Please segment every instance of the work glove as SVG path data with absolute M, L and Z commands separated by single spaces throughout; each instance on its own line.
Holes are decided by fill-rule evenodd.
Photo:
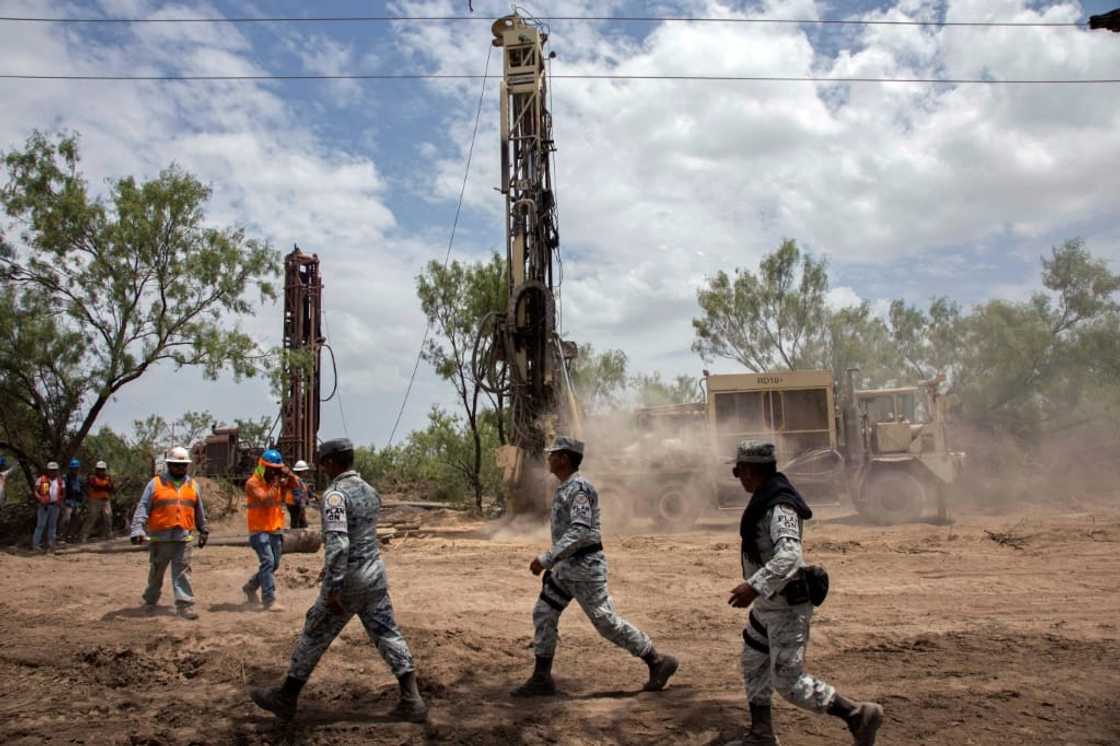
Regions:
M 198 545 L 200 549 L 205 547 L 208 541 L 208 532 L 200 532 L 198 538 Z

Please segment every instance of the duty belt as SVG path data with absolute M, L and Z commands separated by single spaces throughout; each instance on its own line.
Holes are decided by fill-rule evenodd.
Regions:
M 571 555 L 571 559 L 579 559 L 604 550 L 603 545 L 599 542 L 598 542 L 589 546 L 581 548 Z

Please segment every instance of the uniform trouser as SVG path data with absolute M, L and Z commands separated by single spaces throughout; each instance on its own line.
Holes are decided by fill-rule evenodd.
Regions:
M 191 545 L 189 541 L 154 541 L 150 543 L 149 553 L 150 567 L 147 587 L 142 597 L 146 604 L 155 605 L 160 598 L 164 576 L 169 563 L 171 567 L 171 580 L 176 606 L 188 606 L 194 603 L 194 598 L 190 580 L 191 572 L 190 564 L 191 552 Z
M 535 656 L 549 658 L 554 657 L 558 641 L 558 624 L 564 610 L 574 597 L 597 631 L 606 639 L 636 656 L 646 655 L 652 647 L 652 642 L 647 635 L 618 615 L 608 591 L 606 574 L 592 579 L 575 579 L 547 570 L 544 575 L 542 591 L 533 610 Z
M 807 603 L 776 608 L 752 607 L 743 634 L 744 640 L 741 663 L 748 699 L 751 704 L 769 705 L 775 691 L 792 704 L 814 712 L 825 712 L 835 697 L 835 689 L 824 681 L 815 678 L 804 672 L 805 655 L 809 641 L 812 606 Z
M 292 656 L 288 676 L 306 682 L 329 646 L 354 615 L 358 615 L 371 641 L 377 648 L 381 656 L 396 677 L 414 670 L 412 655 L 395 619 L 383 564 L 378 561 L 379 571 L 358 583 L 351 583 L 351 578 L 347 578 L 347 584 L 342 593 L 343 614 L 335 614 L 327 608 L 324 595 L 320 595 L 306 615 L 305 625 Z
M 37 509 L 37 518 L 32 545 L 34 549 L 40 549 L 46 532 L 48 546 L 53 548 L 56 543 L 57 526 L 60 508 L 58 502 L 47 505 L 40 504 Z
M 282 555 L 283 535 L 278 533 L 259 532 L 250 536 L 249 541 L 258 556 L 259 564 L 258 571 L 252 575 L 247 583 L 246 588 L 252 591 L 261 590 L 262 601 L 266 603 L 275 600 L 276 590 L 274 573 L 278 570 Z
M 103 535 L 107 538 L 111 538 L 112 526 L 112 509 L 110 500 L 97 500 L 91 499 L 88 506 L 88 511 L 81 530 L 81 541 L 86 541 L 89 537 L 98 523 L 103 523 Z

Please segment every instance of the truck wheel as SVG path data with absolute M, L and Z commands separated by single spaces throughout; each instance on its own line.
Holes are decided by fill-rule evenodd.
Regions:
M 655 523 L 659 529 L 669 531 L 683 531 L 691 528 L 699 514 L 701 508 L 698 498 L 681 484 L 671 484 L 663 487 L 654 499 L 652 507 L 653 516 Z
M 870 477 L 863 487 L 861 499 L 856 502 L 856 507 L 865 518 L 874 523 L 881 525 L 889 525 L 917 521 L 923 516 L 927 498 L 926 489 L 922 482 L 911 474 L 903 471 L 887 471 Z

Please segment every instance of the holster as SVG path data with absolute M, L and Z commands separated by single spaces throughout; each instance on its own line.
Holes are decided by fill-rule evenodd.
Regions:
M 828 595 L 829 587 L 829 576 L 823 566 L 813 565 L 802 568 L 785 586 L 780 595 L 791 605 L 796 605 L 811 602 L 813 606 L 818 607 L 823 604 Z

